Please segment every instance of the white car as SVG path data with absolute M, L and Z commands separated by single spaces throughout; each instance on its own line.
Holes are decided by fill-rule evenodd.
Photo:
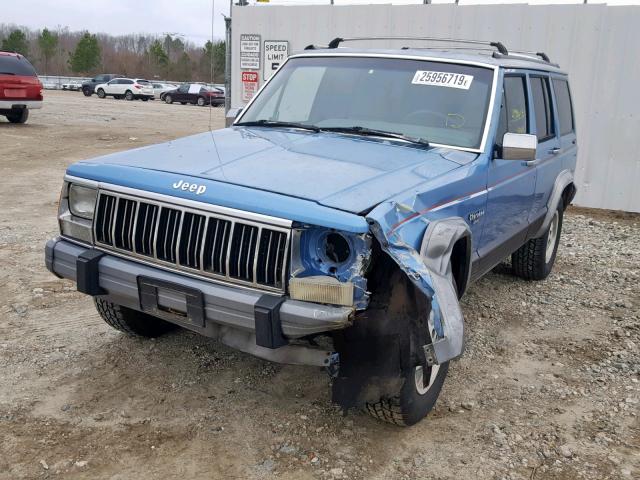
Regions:
M 171 84 L 170 83 L 154 82 L 152 85 L 154 92 L 154 96 L 157 98 L 161 98 L 162 100 L 162 94 L 168 91 L 173 90 L 177 88 L 177 85 Z
M 62 90 L 64 90 L 77 91 L 81 89 L 81 82 L 73 80 L 72 80 L 67 83 L 63 83 L 62 86 Z
M 124 98 L 128 100 L 140 99 L 144 101 L 154 98 L 154 91 L 150 82 L 143 79 L 120 78 L 116 78 L 106 83 L 100 84 L 95 87 L 95 91 L 100 99 L 109 96 L 116 98 Z

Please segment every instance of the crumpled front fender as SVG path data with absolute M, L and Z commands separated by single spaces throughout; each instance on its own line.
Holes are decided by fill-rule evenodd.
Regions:
M 452 278 L 450 258 L 455 244 L 462 238 L 467 242 L 467 252 L 471 253 L 471 232 L 466 222 L 461 217 L 451 217 L 430 221 L 421 216 L 414 215 L 412 223 L 397 219 L 407 218 L 406 213 L 398 204 L 389 203 L 389 210 L 382 212 L 379 205 L 367 218 L 372 232 L 379 242 L 381 247 L 398 265 L 419 290 L 430 299 L 432 308 L 428 323 L 432 344 L 425 346 L 425 353 L 428 364 L 441 364 L 460 356 L 464 349 L 464 318 L 458 299 L 458 293 Z M 467 276 L 471 268 L 466 268 Z

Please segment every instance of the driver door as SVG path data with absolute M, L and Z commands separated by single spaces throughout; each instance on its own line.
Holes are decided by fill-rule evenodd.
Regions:
M 505 133 L 531 133 L 527 75 L 523 74 L 506 74 L 503 83 L 503 92 L 494 158 L 489 163 L 487 208 L 479 253 L 484 265 L 490 268 L 499 262 L 522 245 L 526 238 L 530 214 L 533 204 L 536 181 L 536 170 L 534 162 L 528 162 L 516 160 L 506 160 L 502 158 L 502 140 Z

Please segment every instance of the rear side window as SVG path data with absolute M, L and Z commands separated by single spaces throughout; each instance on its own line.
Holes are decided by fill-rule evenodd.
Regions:
M 547 140 L 555 135 L 555 131 L 553 121 L 549 83 L 548 78 L 538 77 L 531 77 L 531 87 L 535 116 L 537 137 L 539 142 Z
M 529 132 L 525 80 L 524 76 L 507 76 L 504 80 L 504 89 L 500 115 L 500 121 L 498 129 L 497 144 L 501 145 L 505 133 L 511 133 L 524 134 Z
M 565 135 L 574 131 L 575 129 L 571 97 L 567 80 L 554 79 L 553 84 L 557 105 L 559 121 L 559 129 L 561 135 Z
M 20 57 L 0 55 L 0 74 L 4 74 L 24 76 L 36 76 L 36 72 L 34 68 L 27 59 L 21 56 Z

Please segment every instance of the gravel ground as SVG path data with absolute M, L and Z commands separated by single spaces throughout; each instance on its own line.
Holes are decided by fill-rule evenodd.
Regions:
M 209 110 L 187 106 L 95 99 L 68 92 L 46 92 L 45 109 L 32 114 L 29 125 L 17 126 L 0 121 L 1 160 L 0 273 L 0 479 L 42 478 L 91 479 L 247 478 L 316 479 L 640 479 L 639 377 L 640 371 L 640 217 L 572 208 L 566 214 L 556 268 L 545 282 L 527 282 L 511 276 L 506 263 L 472 286 L 463 301 L 468 337 L 467 354 L 452 365 L 438 404 L 428 419 L 407 430 L 381 424 L 358 411 L 344 415 L 330 403 L 330 379 L 319 369 L 270 364 L 183 330 L 155 340 L 131 339 L 109 328 L 96 314 L 91 299 L 75 292 L 73 283 L 55 278 L 43 267 L 43 242 L 56 234 L 56 205 L 65 166 L 80 159 L 207 130 Z M 222 111 L 215 108 L 211 113 L 214 127 L 222 126 Z

